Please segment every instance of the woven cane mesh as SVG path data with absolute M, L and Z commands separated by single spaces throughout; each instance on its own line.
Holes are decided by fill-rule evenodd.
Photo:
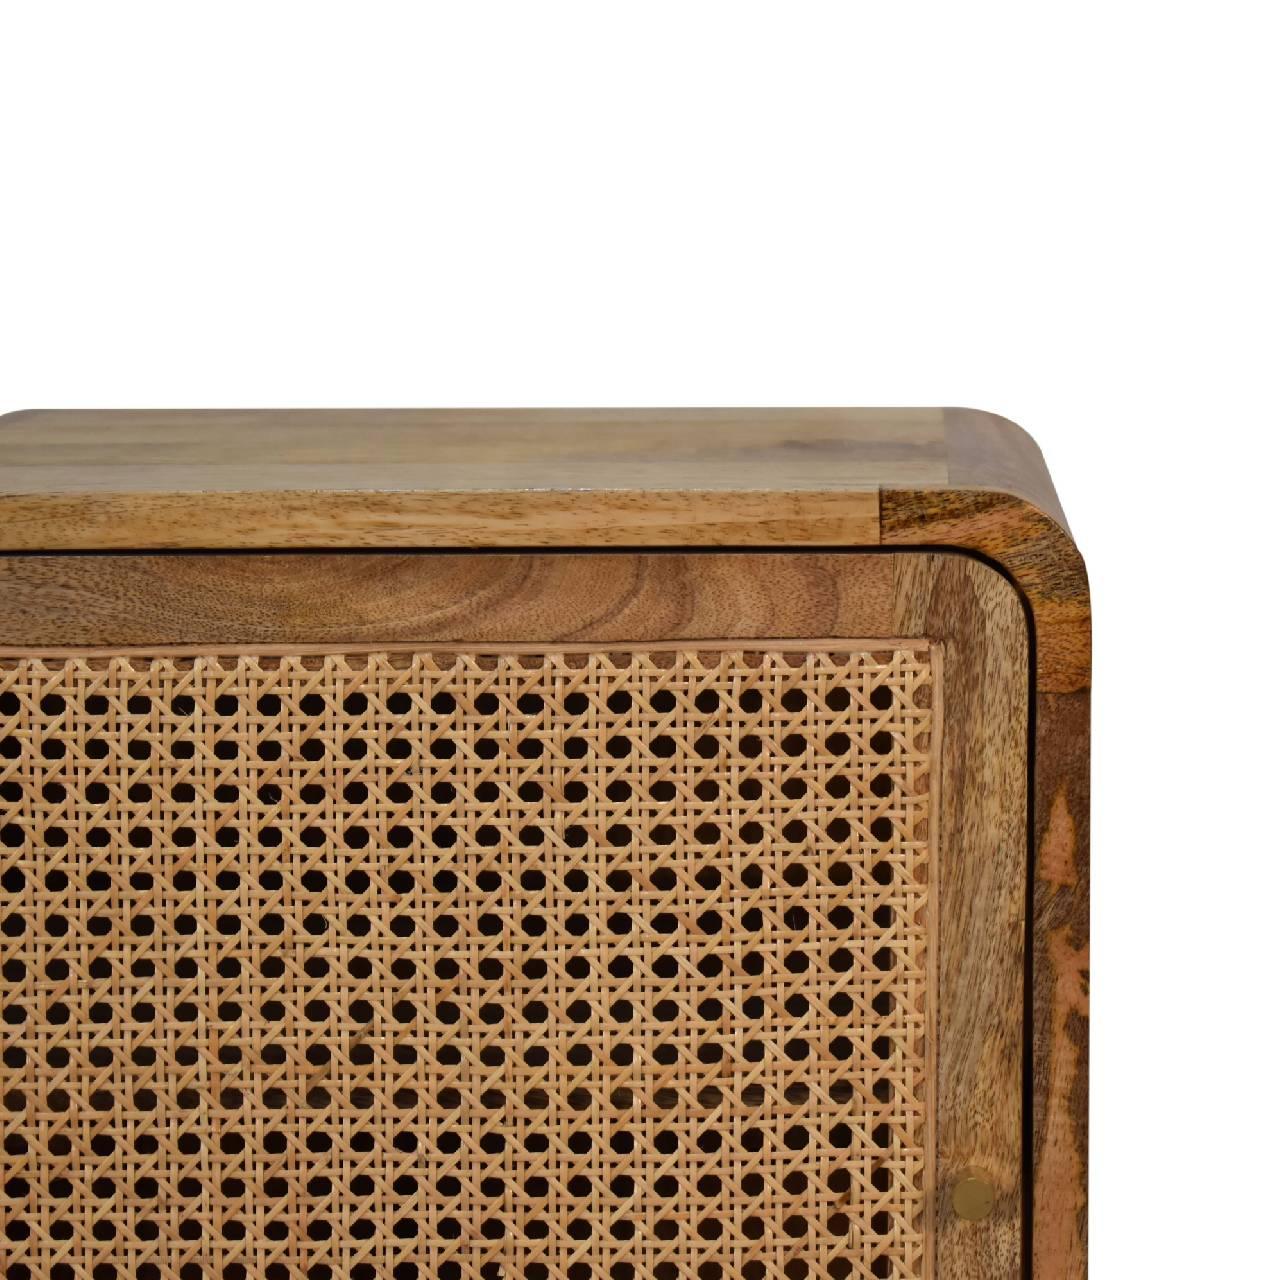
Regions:
M 933 677 L 928 649 L 666 652 L 515 655 L 352 653 L 313 656 L 0 658 L 0 803 L 5 1273 L 9 1279 L 423 1277 L 540 1280 L 923 1276 L 927 1270 L 926 937 Z

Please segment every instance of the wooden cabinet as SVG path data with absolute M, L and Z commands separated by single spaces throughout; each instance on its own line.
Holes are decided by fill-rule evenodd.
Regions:
M 737 1280 L 874 1277 L 1077 1280 L 1085 1274 L 1089 614 L 1085 575 L 1035 444 L 1002 418 L 953 410 L 29 413 L 0 420 L 0 915 L 6 1276 L 109 1279 Z

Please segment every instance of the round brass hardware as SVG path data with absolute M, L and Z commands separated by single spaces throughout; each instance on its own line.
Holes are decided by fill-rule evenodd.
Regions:
M 952 1190 L 952 1202 L 954 1210 L 958 1217 L 971 1221 L 978 1221 L 986 1218 L 994 1208 L 995 1190 L 990 1176 L 985 1170 L 970 1168 L 963 1171 L 954 1183 Z

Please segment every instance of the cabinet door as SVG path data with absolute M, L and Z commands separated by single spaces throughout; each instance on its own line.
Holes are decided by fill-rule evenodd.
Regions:
M 1021 603 L 1003 578 L 974 559 L 942 554 L 467 554 L 447 555 L 12 557 L 0 562 L 0 794 L 6 1248 L 33 1276 L 109 1263 L 131 1276 L 569 1277 L 1016 1277 L 1022 1266 L 1028 655 Z

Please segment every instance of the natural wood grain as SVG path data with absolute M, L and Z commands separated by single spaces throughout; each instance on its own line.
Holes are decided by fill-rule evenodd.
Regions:
M 1082 558 L 1065 529 L 1050 517 L 1008 492 L 977 490 L 895 490 L 881 492 L 881 534 L 884 545 L 947 546 L 975 552 L 1001 566 L 1030 601 L 1035 621 L 1038 687 L 1047 692 L 1071 692 L 1088 686 L 1090 669 L 1090 611 L 1087 581 Z
M 986 559 L 1007 575 L 1026 601 L 1034 639 L 1038 715 L 1033 823 L 1054 867 L 1070 866 L 1074 886 L 1037 881 L 1032 983 L 1035 1021 L 1033 1251 L 1037 1280 L 1081 1280 L 1084 1274 L 1085 999 L 1078 981 L 1087 944 L 1087 702 L 1090 679 L 1090 615 L 1087 578 L 1038 448 L 1006 419 L 970 410 L 778 410 L 640 410 L 27 413 L 0 419 L 0 550 L 360 548 L 708 547 L 953 548 Z M 228 599 L 191 605 L 200 620 L 222 626 L 234 607 Z M 176 635 L 185 633 L 173 603 L 157 602 L 152 619 Z M 87 576 L 57 606 L 70 621 Z M 270 607 L 259 601 L 255 625 L 271 631 Z M 106 617 L 94 604 L 84 624 L 86 635 Z
M 398 489 L 384 492 L 303 491 L 211 493 L 98 493 L 0 496 L 0 551 L 474 547 L 860 546 L 878 544 L 878 502 L 875 490 L 739 492 L 681 492 L 633 490 L 580 492 L 431 491 Z
M 941 1040 L 937 1053 L 939 1189 L 931 1213 L 944 1248 L 937 1280 L 999 1277 L 1018 1248 L 1020 1054 L 1008 1049 L 1021 1035 L 1021 910 L 1025 869 L 1025 762 L 1017 755 L 1026 738 L 1027 637 L 1017 596 L 999 573 L 964 556 L 910 554 L 707 553 L 691 555 L 236 555 L 21 557 L 0 558 L 0 589 L 11 606 L 0 617 L 0 642 L 7 646 L 237 645 L 257 641 L 333 642 L 345 632 L 367 642 L 640 642 L 662 638 L 865 636 L 886 642 L 906 628 L 942 644 L 943 766 L 939 853 Z M 1001 1206 L 988 1223 L 957 1223 L 948 1214 L 947 1177 L 976 1161 L 1000 1176 Z M 973 1260 L 978 1244 L 990 1244 L 990 1265 L 979 1271 Z
M 1085 1275 L 1087 1262 L 1089 919 L 1089 695 L 1080 691 L 1072 695 L 1041 694 L 1037 700 L 1034 862 L 1032 1159 L 1034 1195 L 1033 1276 L 1078 1280 Z
M 134 493 L 332 491 L 520 492 L 525 491 L 803 491 L 946 482 L 948 454 L 942 412 L 935 409 L 786 409 L 247 410 L 29 411 L 0 417 L 7 493 Z
M 945 440 L 938 410 L 353 410 L 349 411 L 264 411 L 28 412 L 0 420 L 0 549 L 495 546 L 857 545 L 878 543 L 876 487 L 888 478 L 904 484 L 945 481 Z
M 1029 437 L 1001 419 L 958 412 L 948 417 L 948 439 L 965 441 L 964 448 L 953 453 L 947 487 L 883 488 L 881 495 L 881 535 L 884 545 L 957 547 L 987 558 L 1007 574 L 1025 597 L 1035 641 L 1037 730 L 1034 757 L 1035 905 L 1032 929 L 1032 1005 L 1033 1009 L 1031 1254 L 1034 1280 L 1084 1280 L 1087 1271 L 1088 815 L 1088 714 L 1091 673 L 1091 617 L 1087 575 L 1041 459 Z
M 1028 634 L 1021 602 L 1011 585 L 996 571 L 968 557 L 951 555 L 895 556 L 895 628 L 943 638 L 942 797 L 939 845 L 938 1053 L 936 1117 L 938 1162 L 935 1213 L 938 1280 L 1012 1280 L 1020 1274 L 1022 1251 L 1022 1128 L 1024 956 L 1026 889 L 1026 813 L 1028 798 Z M 991 1174 L 997 1197 L 992 1215 L 980 1221 L 964 1221 L 954 1214 L 949 1190 L 966 1168 L 978 1167 Z
M 880 541 L 877 490 L 998 490 L 1059 517 L 1042 459 L 1018 427 L 990 415 L 934 409 L 438 410 L 24 412 L 0 418 L 0 550 L 537 546 L 874 545 Z
M 442 643 L 480 636 L 489 644 L 524 642 L 536 635 L 548 640 L 614 642 L 651 638 L 673 639 L 887 635 L 892 631 L 893 557 L 874 554 L 369 554 L 0 556 L 0 645 L 19 647 L 316 644 L 329 642 Z
M 991 413 L 965 408 L 946 408 L 942 412 L 948 447 L 947 483 L 951 487 L 963 490 L 992 490 L 1011 494 L 1039 510 L 1067 530 L 1067 521 L 1040 448 L 1030 434 L 1006 418 Z M 925 481 L 922 487 L 929 487 L 931 482 Z

